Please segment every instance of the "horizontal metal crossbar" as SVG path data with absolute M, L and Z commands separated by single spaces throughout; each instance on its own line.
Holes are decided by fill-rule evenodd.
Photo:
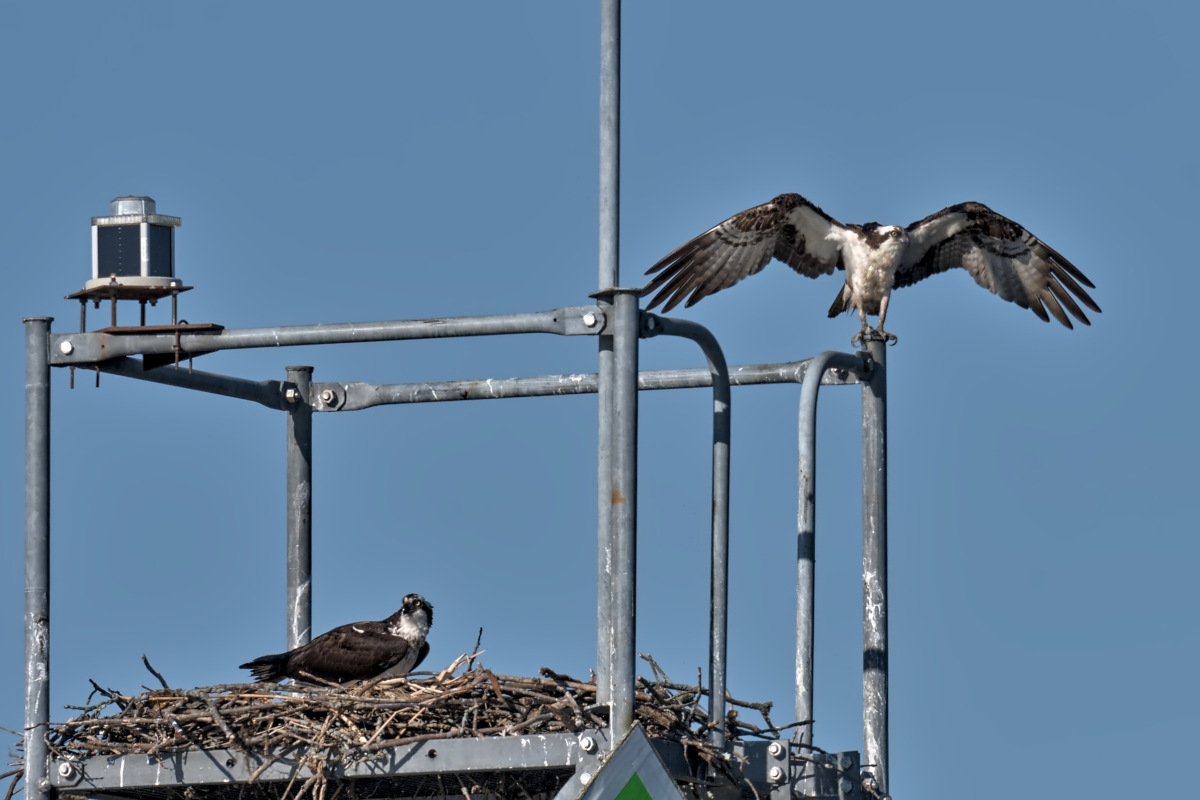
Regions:
M 310 401 L 314 411 L 350 411 L 391 404 L 583 394 L 597 392 L 598 377 L 595 372 L 528 377 L 493 378 L 420 383 L 386 384 L 321 382 L 311 384 Z M 164 367 L 146 370 L 139 359 L 124 356 L 95 365 L 100 372 L 254 401 L 275 410 L 288 409 L 287 382 L 275 380 L 256 381 L 201 371 Z M 730 385 L 801 383 L 812 360 L 791 362 L 730 367 Z M 707 368 L 645 371 L 639 373 L 638 386 L 642 391 L 704 387 L 711 386 L 712 376 Z M 849 369 L 833 369 L 823 373 L 821 385 L 849 385 L 861 383 L 860 375 Z
M 378 405 L 596 393 L 599 376 L 595 373 L 398 384 L 343 383 L 325 382 L 313 383 L 311 396 L 314 411 L 341 411 L 360 410 Z M 795 362 L 730 367 L 730 385 L 802 383 L 810 360 Z M 712 374 L 707 368 L 640 371 L 638 378 L 639 391 L 706 387 L 712 385 Z M 822 377 L 822 385 L 847 385 L 860 383 L 857 373 L 845 368 L 827 371 Z
M 124 356 L 147 354 L 197 353 L 236 349 L 474 336 L 531 333 L 547 333 L 563 335 L 599 335 L 605 328 L 605 315 L 598 306 L 573 306 L 538 312 L 501 315 L 352 323 L 344 323 L 219 330 L 206 333 L 168 335 L 91 332 L 50 335 L 50 362 L 52 366 L 90 365 Z

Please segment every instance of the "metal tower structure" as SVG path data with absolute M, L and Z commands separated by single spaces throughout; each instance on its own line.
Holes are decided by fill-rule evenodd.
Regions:
M 634 724 L 638 396 L 641 391 L 712 386 L 713 497 L 708 719 L 725 719 L 731 386 L 800 382 L 795 719 L 812 719 L 813 697 L 816 410 L 820 385 L 860 385 L 863 393 L 863 627 L 864 772 L 856 752 L 817 756 L 809 724 L 792 741 L 726 742 L 720 725 L 712 731 L 713 744 L 744 760 L 746 776 L 761 798 L 886 796 L 888 785 L 886 511 L 886 356 L 882 341 L 870 341 L 857 353 L 826 352 L 805 361 L 728 367 L 715 337 L 697 324 L 640 311 L 638 289 L 621 288 L 617 263 L 619 146 L 619 1 L 602 0 L 600 271 L 594 302 L 537 312 L 473 317 L 237 329 L 180 324 L 108 328 L 92 332 L 52 333 L 50 317 L 26 317 L 26 552 L 25 788 L 30 800 L 47 800 L 61 793 L 127 798 L 276 797 L 304 765 L 298 760 L 230 750 L 170 753 L 151 763 L 144 756 L 96 757 L 79 763 L 50 758 L 45 738 L 49 723 L 50 396 L 52 367 L 80 368 L 252 401 L 287 415 L 287 624 L 289 649 L 308 640 L 311 620 L 311 518 L 312 432 L 316 414 L 349 412 L 386 404 L 598 393 L 597 698 L 610 706 L 610 727 L 579 733 L 441 740 L 393 747 L 379 761 L 346 767 L 331 777 L 362 797 L 433 796 L 445 777 L 469 775 L 474 785 L 502 785 L 494 776 L 517 770 L 533 788 L 564 799 L 594 793 L 607 764 L 616 762 L 625 742 L 646 738 Z M 252 380 L 179 368 L 196 355 L 232 349 L 518 334 L 596 337 L 599 356 L 596 374 L 393 384 L 315 381 L 311 366 L 288 366 L 282 379 Z M 705 354 L 707 369 L 639 371 L 639 342 L 659 335 L 693 340 Z M 645 771 L 695 783 L 695 775 L 677 742 L 650 741 Z M 93 295 L 79 296 L 82 305 L 100 298 L 144 300 L 138 289 L 121 290 L 94 275 Z M 185 290 L 173 276 L 151 283 L 163 297 Z M 705 788 L 710 797 L 733 797 L 739 790 L 717 783 Z M 257 794 L 244 794 L 252 780 Z

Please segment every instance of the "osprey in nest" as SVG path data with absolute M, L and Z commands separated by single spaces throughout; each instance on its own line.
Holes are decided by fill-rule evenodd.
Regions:
M 419 593 L 404 596 L 400 609 L 383 621 L 358 622 L 340 626 L 317 637 L 310 642 L 286 653 L 262 656 L 239 666 L 250 670 L 258 682 L 277 682 L 285 678 L 302 681 L 307 677 L 337 683 L 364 679 L 397 677 L 406 675 L 420 664 L 430 651 L 426 638 L 433 619 L 433 607 Z
M 1070 262 L 1017 223 L 974 201 L 950 206 L 904 228 L 875 224 L 842 224 L 798 194 L 783 194 L 766 203 L 735 215 L 676 249 L 649 269 L 646 274 L 655 275 L 642 294 L 658 291 L 647 307 L 651 309 L 665 301 L 665 313 L 686 299 L 687 307 L 762 270 L 774 256 L 800 274 L 813 278 L 843 269 L 846 281 L 828 312 L 830 317 L 854 308 L 863 328 L 851 341 L 855 344 L 872 335 L 894 343 L 897 337 L 882 330 L 892 290 L 955 267 L 966 269 L 979 285 L 1048 321 L 1050 316 L 1072 329 L 1068 312 L 1083 324 L 1091 324 L 1078 303 L 1098 313 L 1100 308 L 1082 287 L 1095 288 L 1089 279 Z M 865 316 L 878 315 L 878 324 L 872 333 Z

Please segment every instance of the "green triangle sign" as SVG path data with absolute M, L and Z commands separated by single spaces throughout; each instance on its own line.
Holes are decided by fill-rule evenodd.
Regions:
M 607 758 L 579 795 L 579 800 L 683 800 L 683 796 L 640 725 L 636 723 L 625 738 Z
M 636 771 L 626 784 L 624 788 L 618 793 L 616 800 L 653 800 L 652 796 L 646 788 Z

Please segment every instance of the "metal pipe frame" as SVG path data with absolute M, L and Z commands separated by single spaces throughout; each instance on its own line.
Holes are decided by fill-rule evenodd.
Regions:
M 600 705 L 610 703 L 612 698 L 612 673 L 610 666 L 614 657 L 615 631 L 612 614 L 613 602 L 613 538 L 611 525 L 612 469 L 612 426 L 614 402 L 613 371 L 613 336 L 607 333 L 599 335 L 598 360 L 598 373 L 588 376 L 591 387 L 588 391 L 596 392 L 598 409 L 597 446 L 597 647 L 596 651 L 597 701 Z M 405 396 L 437 395 L 420 389 L 410 395 L 399 386 L 380 388 L 398 390 L 385 393 L 390 397 Z M 557 380 L 541 386 L 548 393 L 555 393 L 554 389 L 572 386 L 570 381 Z M 612 315 L 612 304 L 608 299 L 600 298 L 601 306 L 607 314 Z M 468 399 L 471 391 L 466 387 L 459 387 L 459 399 Z M 521 391 L 535 387 L 512 385 L 512 390 Z M 491 380 L 486 388 L 491 391 Z
M 586 393 L 597 391 L 602 383 L 597 374 L 574 374 L 513 378 L 384 385 L 360 383 L 313 383 L 301 392 L 298 379 L 289 372 L 289 381 L 253 381 L 197 371 L 163 368 L 146 371 L 136 358 L 120 357 L 94 365 L 103 372 L 251 400 L 271 408 L 289 410 L 289 430 L 298 418 L 292 413 L 298 406 L 314 411 L 356 410 L 382 404 Z M 844 385 L 864 381 L 880 377 L 868 369 L 872 359 L 865 352 L 857 355 L 825 353 L 812 360 L 735 367 L 728 372 L 730 385 L 794 382 L 804 383 L 801 400 L 801 490 L 798 539 L 797 663 L 797 719 L 811 719 L 812 675 L 812 621 L 805 609 L 813 608 L 813 558 L 815 449 L 813 428 L 818 385 Z M 710 673 L 717 683 L 724 683 L 724 626 L 719 620 L 728 613 L 719 575 L 727 566 L 727 525 L 714 520 L 713 617 L 710 621 Z M 296 527 L 296 519 L 289 519 L 289 535 L 296 540 L 288 549 L 295 557 L 289 562 L 289 647 L 299 643 L 300 630 L 308 629 L 301 619 L 305 605 L 301 598 L 302 572 L 311 576 L 311 542 Z M 637 390 L 714 386 L 714 364 L 710 355 L 708 369 L 684 369 L 637 372 Z M 578 333 L 604 333 L 603 338 L 614 338 L 607 325 L 596 324 L 615 316 L 608 298 L 601 298 L 599 306 L 572 307 L 569 311 L 578 317 Z M 691 323 L 645 314 L 642 335 L 669 333 L 699 340 L 709 333 Z M 602 610 L 600 620 L 634 619 L 632 604 L 624 599 L 607 603 L 602 593 L 597 604 Z M 611 488 L 619 469 L 627 486 L 631 478 L 627 466 L 615 467 L 608 472 L 610 491 L 604 493 L 610 528 L 616 518 L 615 505 Z M 624 659 L 631 674 L 633 646 L 633 630 L 621 654 L 616 652 L 616 624 L 610 624 L 607 631 L 613 643 L 612 657 Z M 714 512 L 722 505 L 718 460 L 714 459 Z M 879 702 L 870 700 L 865 693 L 864 721 L 878 717 Z M 293 514 L 301 480 L 294 487 L 289 474 L 289 517 Z M 714 449 L 722 436 L 718 431 L 720 400 L 714 399 Z M 292 330 L 330 329 L 341 332 L 354 324 L 326 326 L 298 326 Z M 289 456 L 302 450 L 290 429 Z M 878 669 L 864 671 L 864 686 L 878 678 Z M 615 294 L 631 297 L 636 311 L 636 290 L 619 290 Z M 635 544 L 619 556 L 626 565 L 635 551 Z M 878 500 L 865 500 L 864 509 L 878 505 Z M 714 691 L 710 704 L 723 697 L 723 692 Z M 65 335 L 51 341 L 72 341 L 75 337 Z M 815 372 L 820 375 L 820 381 L 804 380 Z M 866 474 L 879 475 L 865 461 Z M 615 544 L 610 544 L 610 558 L 616 558 Z M 612 561 L 599 564 L 611 573 Z M 302 556 L 306 540 L 309 546 L 307 560 Z M 864 607 L 869 611 L 880 609 L 877 603 Z M 721 715 L 720 709 L 712 706 L 709 714 Z M 58 349 L 62 356 L 72 355 L 60 345 Z M 864 421 L 871 412 L 869 405 L 864 407 Z M 599 651 L 598 666 L 607 661 Z M 309 445 L 311 449 L 311 419 L 309 415 Z M 811 730 L 806 731 L 806 741 L 811 744 Z M 597 315 L 585 322 L 586 313 Z M 290 337 L 270 342 L 274 346 Z M 311 503 L 311 483 L 306 496 Z M 246 342 L 245 335 L 233 341 Z M 623 361 L 626 365 L 630 360 L 627 352 Z M 625 593 L 632 599 L 634 588 Z M 218 343 L 209 340 L 208 349 Z M 494 320 L 500 318 L 459 318 Z M 310 569 L 301 569 L 306 560 Z M 311 535 L 311 515 L 307 532 Z M 694 336 L 683 331 L 698 331 Z M 311 621 L 311 604 L 307 616 Z
M 813 743 L 814 695 L 815 607 L 816 461 L 816 425 L 817 403 L 822 380 L 804 380 L 801 391 L 798 427 L 799 480 L 798 497 L 796 645 L 795 676 L 795 720 L 810 723 L 800 727 L 798 740 L 802 747 L 810 749 Z M 828 370 L 862 370 L 864 362 L 860 356 L 826 351 L 809 361 L 808 374 L 823 377 Z M 806 770 L 806 775 L 811 779 L 812 770 Z
M 310 390 L 313 366 L 291 366 L 286 368 L 288 387 L 286 394 L 292 401 L 288 408 L 286 430 L 287 478 L 286 482 L 287 526 L 287 588 L 286 597 L 287 619 L 287 649 L 291 650 L 309 642 L 311 638 L 312 604 L 312 438 L 313 432 Z
M 122 357 L 97 365 L 103 372 L 251 400 L 270 408 L 288 410 L 291 427 L 297 405 L 321 412 L 360 410 L 378 405 L 592 393 L 603 385 L 597 373 L 380 385 L 364 383 L 313 383 L 302 393 L 289 372 L 290 382 L 254 381 L 204 372 L 162 368 L 145 371 L 139 359 Z M 814 606 L 813 555 L 816 397 L 818 386 L 855 384 L 868 374 L 868 356 L 828 352 L 809 360 L 733 367 L 728 372 L 730 386 L 772 383 L 803 383 L 800 418 L 800 511 L 798 517 L 798 568 L 796 694 L 797 720 L 812 719 L 812 620 L 807 611 Z M 719 620 L 727 615 L 727 604 L 718 601 L 727 595 L 727 580 L 718 576 L 727 568 L 727 532 L 727 515 L 727 490 L 721 491 L 721 455 L 714 453 L 714 534 L 713 617 L 710 621 L 710 675 L 723 684 L 725 626 Z M 712 348 L 723 359 L 714 339 L 706 369 L 681 369 L 638 372 L 638 390 L 653 390 L 714 386 Z M 609 649 L 598 649 L 598 674 L 602 674 L 613 657 L 615 630 L 610 587 L 598 582 L 598 633 Z M 701 342 L 712 334 L 690 322 L 644 314 L 641 335 L 683 335 Z M 302 583 L 298 562 L 289 565 L 289 647 L 299 642 L 298 615 Z M 612 525 L 612 469 L 599 475 L 605 514 L 600 517 L 603 527 Z M 599 573 L 612 574 L 613 544 L 601 537 Z M 716 429 L 722 418 L 719 395 L 714 397 L 714 452 L 729 436 Z M 605 319 L 612 317 L 610 301 L 603 296 L 596 311 Z M 288 509 L 291 517 L 298 489 L 289 482 Z M 289 518 L 289 533 L 311 547 L 310 541 L 294 529 L 295 521 Z M 289 458 L 297 453 L 289 433 Z M 811 745 L 811 729 L 802 734 Z M 815 371 L 820 380 L 806 380 Z M 610 332 L 599 338 L 613 339 Z
M 573 373 L 567 374 L 526 377 L 494 378 L 391 384 L 374 384 L 362 382 L 313 382 L 309 400 L 314 412 L 354 411 L 381 405 L 598 393 L 598 373 Z M 166 367 L 145 370 L 139 358 L 123 357 L 93 365 L 104 373 L 251 401 L 275 410 L 285 410 L 288 406 L 285 396 L 286 383 L 275 380 L 255 381 L 196 370 L 173 369 Z M 811 364 L 810 360 L 730 367 L 730 386 L 790 383 L 802 383 Z M 709 369 L 690 368 L 638 372 L 639 391 L 709 387 L 713 378 Z M 848 369 L 830 367 L 822 376 L 821 385 L 851 385 L 860 383 L 856 370 L 861 368 L 861 361 L 857 367 Z
M 598 291 L 604 293 L 619 285 L 619 224 L 620 0 L 601 0 L 600 71 Z M 613 384 L 613 340 L 611 335 L 602 335 L 599 340 L 598 359 L 598 425 L 597 472 L 598 477 L 597 542 L 597 699 L 600 704 L 610 702 L 612 695 L 612 679 L 610 663 L 614 656 L 615 638 L 612 610 L 614 601 L 612 582 L 613 560 L 613 536 L 610 524 L 610 512 L 613 487 L 611 483 L 612 422 L 614 411 Z M 610 299 L 604 294 L 598 300 L 606 313 L 612 310 Z
M 287 408 L 284 397 L 285 383 L 275 380 L 255 381 L 196 370 L 187 370 L 162 367 L 147 370 L 141 359 L 130 357 L 121 357 L 93 365 L 102 372 L 159 384 L 173 386 L 255 402 L 273 410 L 283 410 Z
M 48 774 L 48 747 L 45 739 L 49 724 L 50 524 L 50 396 L 49 336 L 52 317 L 24 318 L 26 343 L 25 392 L 25 608 L 24 780 L 26 797 L 32 800 L 47 800 L 51 792 Z
M 312 384 L 313 409 L 318 412 L 355 411 L 382 405 L 567 395 L 597 393 L 601 383 L 597 372 L 526 377 L 495 378 L 390 384 L 320 382 Z M 737 386 L 789 383 L 802 383 L 812 360 L 770 364 L 733 366 L 729 370 L 730 385 Z M 640 391 L 709 387 L 713 384 L 711 370 L 695 368 L 646 371 L 639 372 L 638 383 Z M 822 377 L 822 385 L 851 385 L 860 382 L 853 369 L 831 368 Z
M 599 290 L 604 291 L 619 285 L 619 252 L 620 106 L 620 0 L 601 0 L 599 162 Z
M 633 727 L 634 699 L 636 674 L 637 476 L 638 364 L 640 330 L 639 289 L 616 289 L 612 291 L 613 307 L 613 391 L 610 428 L 611 438 L 609 510 L 612 560 L 611 613 L 613 628 L 612 658 L 609 666 L 611 687 L 610 720 L 614 745 L 621 742 Z
M 718 747 L 724 747 L 725 741 L 728 610 L 730 466 L 731 418 L 731 395 L 729 371 L 721 347 L 711 332 L 694 322 L 665 318 L 649 313 L 643 313 L 642 336 L 648 338 L 659 335 L 677 336 L 689 339 L 700 345 L 705 355 L 712 380 L 713 399 L 712 508 L 710 564 L 710 631 L 709 664 L 710 690 L 707 715 L 710 723 L 720 721 L 710 731 L 711 742 Z
M 547 333 L 563 335 L 596 335 L 604 328 L 605 316 L 598 306 L 576 306 L 537 312 L 500 315 L 375 322 L 345 323 L 221 330 L 209 332 L 179 334 L 79 333 L 51 335 L 51 362 L 52 366 L 93 365 L 124 356 L 170 354 L 180 351 L 184 354 L 235 349 L 403 340 L 531 333 Z
M 442 385 L 460 389 L 438 397 L 436 388 L 402 399 L 404 385 L 380 388 L 373 402 L 350 405 L 350 384 L 340 397 L 332 387 L 313 387 L 310 367 L 289 367 L 287 385 L 176 371 L 136 374 L 136 355 L 189 354 L 232 349 L 525 333 L 600 334 L 596 388 L 599 392 L 598 459 L 598 700 L 610 704 L 611 747 L 622 741 L 633 726 L 636 638 L 636 550 L 637 426 L 639 389 L 698 380 L 684 370 L 659 375 L 660 385 L 638 371 L 638 344 L 640 335 L 677 335 L 699 342 L 705 353 L 714 394 L 709 720 L 724 719 L 728 583 L 728 527 L 731 376 L 715 338 L 698 324 L 640 314 L 637 289 L 618 289 L 619 196 L 620 0 L 601 1 L 599 305 L 525 314 L 230 330 L 173 336 L 105 333 L 50 335 L 50 318 L 26 318 L 26 791 L 31 800 L 47 800 L 51 791 L 44 733 L 49 721 L 49 367 L 92 365 L 99 370 L 246 399 L 287 411 L 288 648 L 307 642 L 311 633 L 311 537 L 312 413 L 316 410 L 349 410 L 387 403 L 583 392 L 593 376 L 546 376 L 536 379 L 509 379 L 509 395 L 497 395 L 491 381 L 484 395 L 458 381 Z M 864 627 L 864 732 L 869 778 L 882 795 L 887 789 L 886 384 L 884 342 L 868 341 L 865 349 L 874 366 L 863 391 Z M 806 364 L 805 372 L 814 368 L 821 379 L 803 382 L 800 415 L 800 507 L 798 525 L 798 564 L 796 706 L 798 719 L 811 719 L 815 543 L 815 419 L 817 394 L 828 368 L 862 369 L 862 361 L 846 354 L 824 353 Z M 712 728 L 713 743 L 725 746 L 724 725 Z M 799 746 L 811 746 L 812 730 L 807 726 Z
M 864 349 L 872 364 L 869 379 L 863 384 L 862 403 L 863 484 L 863 700 L 865 775 L 874 780 L 879 796 L 887 796 L 889 789 L 888 608 L 887 563 L 887 464 L 886 449 L 887 421 L 886 346 L 880 337 L 871 337 L 866 341 Z
M 607 338 L 623 341 L 620 374 L 637 376 L 636 388 L 631 393 L 628 379 L 620 392 L 622 413 L 613 429 L 626 443 L 623 458 L 614 458 L 610 486 L 627 488 L 608 496 L 610 528 L 622 533 L 613 540 L 615 565 L 622 568 L 612 590 L 617 597 L 608 618 L 629 621 L 628 626 L 614 626 L 614 685 L 629 686 L 628 721 L 632 721 L 632 706 L 636 569 L 636 525 L 632 500 L 636 491 L 636 405 L 630 415 L 629 398 L 636 400 L 636 391 L 714 386 L 714 462 L 713 615 L 710 619 L 710 719 L 724 715 L 724 648 L 727 588 L 727 498 L 728 432 L 721 432 L 722 418 L 728 425 L 729 389 L 721 387 L 720 374 L 728 371 L 729 385 L 795 382 L 803 383 L 801 402 L 801 502 L 798 573 L 802 597 L 798 597 L 798 658 L 797 709 L 802 708 L 800 693 L 811 699 L 811 619 L 808 637 L 803 636 L 802 596 L 811 597 L 811 584 L 803 580 L 805 568 L 812 574 L 812 554 L 805 558 L 805 539 L 811 546 L 815 515 L 811 510 L 814 497 L 815 412 L 818 386 L 863 383 L 864 391 L 882 375 L 869 354 L 826 353 L 806 361 L 741 366 L 725 371 L 719 348 L 709 332 L 696 324 L 638 312 L 636 290 L 618 290 L 598 319 L 614 320 Z M 308 409 L 309 467 L 311 471 L 311 411 L 356 410 L 382 404 L 586 393 L 598 391 L 600 380 L 596 373 L 378 386 L 364 383 L 304 383 L 311 378 L 308 368 L 289 368 L 287 381 L 254 381 L 189 370 L 162 368 L 145 371 L 137 358 L 121 357 L 94 366 L 108 373 L 251 400 L 267 407 L 289 410 L 289 457 L 303 450 L 295 429 L 298 408 Z M 636 337 L 627 332 L 617 337 L 618 319 L 627 327 L 637 328 L 641 320 L 639 335 L 682 335 L 702 343 L 709 361 L 708 369 L 683 369 L 636 372 Z M 301 603 L 296 600 L 302 569 L 289 557 L 289 637 Z M 613 741 L 619 742 L 627 731 L 620 728 L 622 693 L 617 691 L 613 703 Z M 304 537 L 289 517 L 289 554 L 303 549 Z M 289 462 L 289 516 L 296 494 Z M 811 785 L 814 773 L 809 768 L 800 779 Z M 808 663 L 808 684 L 800 680 L 804 662 Z M 877 462 L 879 457 L 864 456 L 864 465 Z M 874 712 L 864 707 L 864 726 Z M 811 745 L 811 729 L 800 749 Z M 864 405 L 865 426 L 872 406 Z M 878 783 L 878 760 L 875 773 L 867 778 Z M 625 627 L 617 642 L 616 627 Z M 798 719 L 810 719 L 812 715 L 798 713 Z

